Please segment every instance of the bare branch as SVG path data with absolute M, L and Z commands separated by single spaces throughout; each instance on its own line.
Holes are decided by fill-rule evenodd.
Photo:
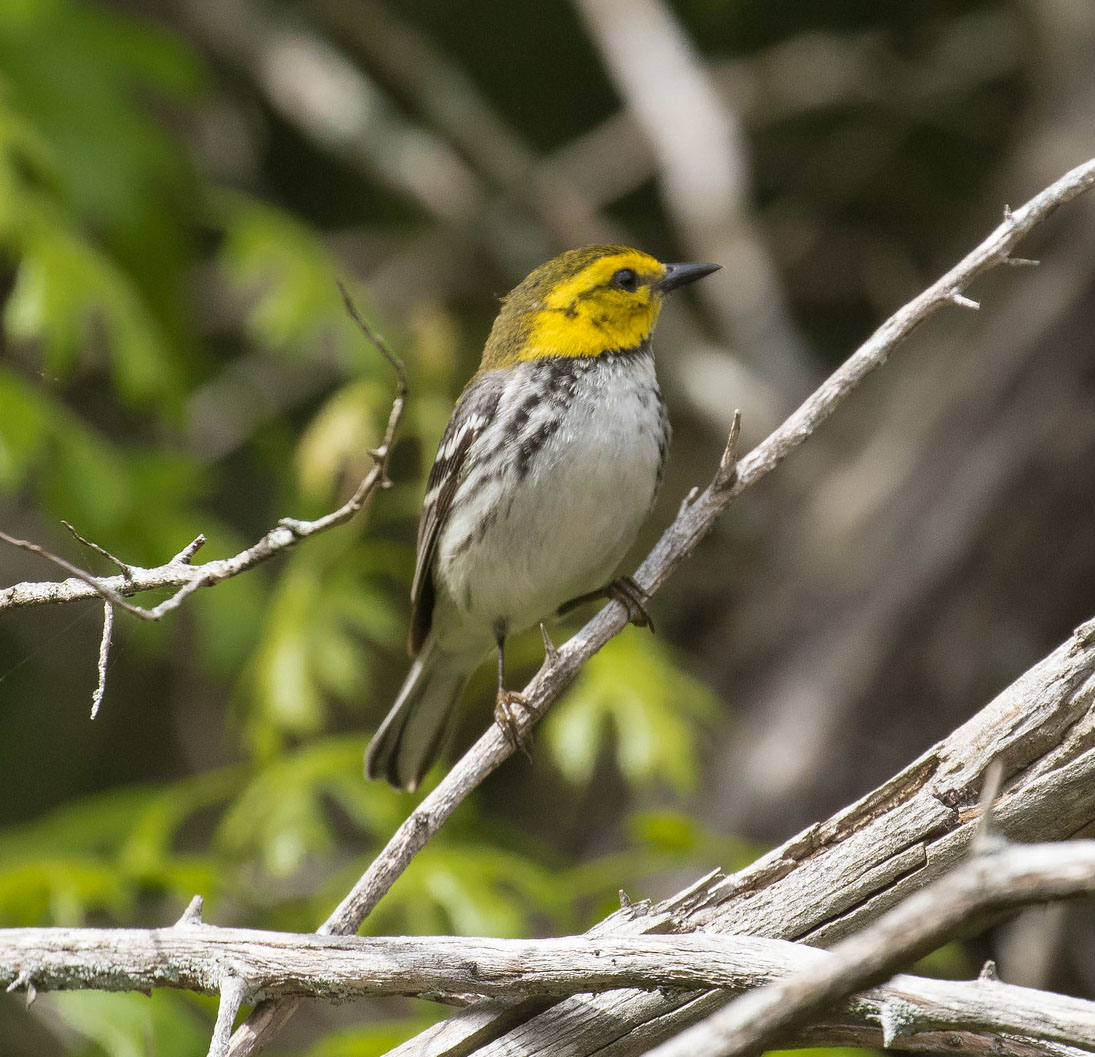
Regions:
M 651 595 L 692 552 L 733 499 L 769 474 L 826 421 L 845 398 L 922 322 L 949 303 L 979 275 L 1004 262 L 1021 239 L 1059 207 L 1095 185 L 1094 158 L 1074 168 L 1009 216 L 975 249 L 925 291 L 893 315 L 776 430 L 738 463 L 735 479 L 729 487 L 719 487 L 718 476 L 695 501 L 680 512 L 633 578 Z M 319 930 L 324 935 L 342 935 L 355 932 L 368 914 L 461 801 L 515 750 L 496 725 L 492 725 L 402 824 L 367 871 Z M 621 603 L 611 602 L 549 659 L 522 693 L 530 705 L 517 718 L 518 733 L 523 736 L 575 678 L 586 661 L 627 625 L 627 610 Z M 293 1013 L 293 1001 L 261 1004 L 234 1037 L 230 1054 L 240 1057 L 270 1038 Z
M 361 509 L 376 487 L 385 487 L 391 450 L 403 416 L 408 391 L 405 367 L 381 337 L 361 317 L 341 282 L 339 286 L 348 312 L 365 337 L 391 365 L 397 377 L 397 388 L 381 445 L 373 452 L 375 464 L 346 503 L 315 521 L 284 519 L 257 543 L 231 557 L 194 565 L 191 561 L 206 541 L 202 534 L 164 565 L 149 569 L 127 565 L 96 544 L 90 543 L 66 525 L 78 539 L 124 569 L 121 575 L 97 577 L 33 542 L 17 539 L 0 531 L 0 540 L 44 558 L 68 572 L 73 579 L 57 582 L 24 582 L 0 590 L 0 610 L 46 604 L 63 603 L 98 597 L 140 619 L 155 621 L 175 609 L 193 592 L 241 574 L 304 540 L 348 521 Z M 176 592 L 155 607 L 145 608 L 127 601 L 128 596 L 164 588 L 177 588 Z
M 692 930 L 786 938 L 820 946 L 842 939 L 964 860 L 982 827 L 977 794 L 993 761 L 1002 761 L 1008 778 L 1005 791 L 994 807 L 994 830 L 1014 841 L 1062 840 L 1095 821 L 1095 638 L 1091 622 L 1019 678 L 964 725 L 860 801 L 800 833 L 731 877 L 716 871 L 659 905 L 639 904 L 610 916 L 588 934 L 599 939 L 642 933 Z M 725 994 L 640 993 L 633 991 L 573 997 L 514 1027 L 514 1011 L 497 1002 L 469 1007 L 405 1044 L 399 1057 L 464 1057 L 474 1049 L 479 1057 L 497 1057 L 517 1051 L 544 1057 L 601 1057 L 609 1049 L 614 1057 L 639 1055 L 724 1005 Z M 565 1052 L 554 1043 L 560 1039 L 570 1040 Z M 911 1048 L 932 1048 L 924 1038 Z

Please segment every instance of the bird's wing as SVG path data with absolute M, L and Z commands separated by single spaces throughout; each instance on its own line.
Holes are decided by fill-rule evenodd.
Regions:
M 464 390 L 444 431 L 429 478 L 418 530 L 416 569 L 412 586 L 412 611 L 409 648 L 412 657 L 418 654 L 431 628 L 435 596 L 432 565 L 439 537 L 445 525 L 457 491 L 466 474 L 467 456 L 493 416 L 501 395 L 501 379 L 498 372 L 486 372 L 476 376 Z

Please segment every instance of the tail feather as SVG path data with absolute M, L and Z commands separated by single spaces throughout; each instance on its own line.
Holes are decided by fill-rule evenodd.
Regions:
M 411 669 L 392 708 L 371 741 L 366 754 L 365 765 L 366 776 L 371 779 L 384 779 L 397 788 L 415 790 L 440 753 L 456 711 L 455 706 L 471 671 L 478 661 L 443 653 L 427 642 Z

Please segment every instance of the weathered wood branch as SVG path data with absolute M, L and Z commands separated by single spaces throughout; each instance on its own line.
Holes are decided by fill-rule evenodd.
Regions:
M 959 933 L 981 923 L 990 912 L 1028 902 L 1054 899 L 1092 891 L 1089 855 L 1095 848 L 1095 841 L 1079 841 L 1032 845 L 1010 845 L 1000 838 L 982 833 L 975 843 L 973 856 L 941 879 L 911 895 L 861 931 L 840 941 L 825 958 L 793 975 L 746 994 L 701 1022 L 652 1050 L 651 1057 L 689 1057 L 695 1053 L 739 1057 L 768 1047 L 790 1028 L 805 1023 L 831 1005 L 872 984 L 890 978 L 895 971 Z M 915 1013 L 895 1004 L 881 1010 L 885 1047 L 892 1047 L 906 1026 L 915 1025 Z M 1095 1041 L 1086 1029 L 1063 1041 L 1090 1047 Z
M 1000 1040 L 995 1052 L 1022 1057 L 1040 1047 L 1095 1050 L 1095 1003 L 1006 985 L 990 978 L 960 982 L 899 976 L 838 1006 L 840 1000 L 918 948 L 926 948 L 981 909 L 1063 897 L 1095 889 L 1095 840 L 1047 845 L 998 845 L 980 854 L 941 881 L 904 902 L 883 921 L 830 953 L 804 945 L 756 937 L 703 934 L 516 940 L 456 937 L 400 938 L 324 937 L 206 926 L 191 912 L 173 927 L 153 930 L 35 928 L 0 930 L 0 986 L 40 991 L 59 989 L 145 990 L 166 985 L 223 996 L 211 1053 L 225 1052 L 231 1020 L 242 1001 L 277 995 L 312 996 L 341 1002 L 369 995 L 474 994 L 504 996 L 554 996 L 621 987 L 686 990 L 718 988 L 730 994 L 750 992 L 722 1012 L 669 1044 L 666 1053 L 746 1052 L 827 1005 L 835 1008 L 806 1037 L 840 1031 L 869 1039 L 880 1030 L 886 1047 L 916 1050 L 938 1044 L 939 1032 L 955 1033 L 946 1046 L 953 1052 L 982 1053 L 987 1033 Z M 730 1035 L 725 1032 L 727 1016 L 737 1019 Z
M 1019 209 L 1005 209 L 1004 221 L 975 249 L 925 291 L 894 314 L 779 427 L 728 472 L 722 466 L 712 482 L 691 504 L 686 504 L 634 576 L 639 586 L 652 595 L 692 552 L 733 500 L 769 474 L 828 419 L 842 402 L 920 324 L 944 306 L 972 304 L 962 291 L 977 277 L 995 266 L 1013 261 L 1012 253 L 1022 238 L 1066 202 L 1095 186 L 1094 158 L 1071 170 Z M 347 896 L 319 930 L 326 935 L 355 933 L 367 915 L 463 799 L 514 752 L 513 746 L 493 724 L 405 821 Z M 542 668 L 522 692 L 530 707 L 518 717 L 519 732 L 524 735 L 576 677 L 587 660 L 627 625 L 625 606 L 612 601 L 560 649 L 549 653 Z M 234 1035 L 230 1054 L 244 1057 L 274 1035 L 293 1013 L 293 1000 L 260 1005 Z

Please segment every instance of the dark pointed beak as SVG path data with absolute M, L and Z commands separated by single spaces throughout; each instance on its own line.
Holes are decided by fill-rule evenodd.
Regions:
M 667 271 L 663 277 L 652 284 L 653 288 L 660 293 L 665 293 L 702 278 L 720 269 L 722 265 L 706 263 L 673 263 L 665 265 Z

